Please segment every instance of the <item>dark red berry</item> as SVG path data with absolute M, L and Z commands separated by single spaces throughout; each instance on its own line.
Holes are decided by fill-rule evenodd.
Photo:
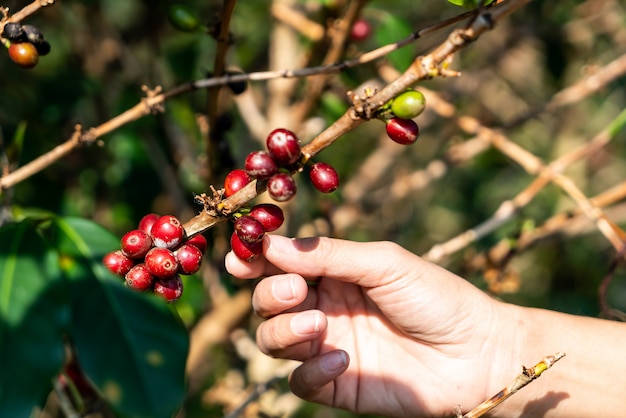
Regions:
M 354 23 L 351 29 L 350 34 L 350 39 L 355 42 L 360 42 L 364 41 L 370 37 L 372 31 L 371 24 L 365 19 L 359 17 Z
M 246 91 L 248 86 L 247 81 L 243 80 L 239 81 L 228 81 L 227 85 L 234 95 L 239 95 Z M 232 76 L 243 75 L 242 71 L 231 70 L 226 72 L 226 76 Z
M 198 234 L 189 239 L 184 243 L 194 246 L 200 250 L 203 255 L 206 250 L 208 246 L 208 244 L 206 238 L 201 234 Z
M 172 249 L 181 244 L 185 238 L 185 231 L 183 226 L 179 219 L 172 215 L 164 215 L 157 219 L 152 226 L 150 234 L 151 234 L 155 247 Z
M 150 249 L 153 243 L 150 235 L 144 231 L 139 229 L 128 231 L 121 239 L 121 250 L 127 257 L 135 259 L 142 259 Z
M 404 145 L 409 145 L 414 143 L 417 141 L 419 134 L 419 128 L 416 122 L 411 119 L 403 119 L 395 117 L 387 121 L 386 128 L 387 135 L 395 142 Z
M 235 221 L 234 226 L 235 231 L 239 238 L 239 239 L 248 244 L 252 244 L 258 242 L 262 240 L 265 233 L 265 230 L 262 224 L 254 218 L 250 216 L 242 216 Z
M 268 179 L 267 187 L 268 193 L 271 198 L 279 202 L 284 202 L 289 200 L 294 197 L 297 191 L 296 183 L 294 179 L 290 174 L 279 172 Z
M 103 259 L 103 263 L 107 268 L 111 272 L 123 278 L 128 272 L 135 264 L 135 260 L 128 257 L 120 250 L 116 250 L 109 253 L 105 255 Z
M 249 175 L 255 178 L 264 179 L 271 177 L 274 174 L 278 172 L 279 167 L 269 153 L 264 151 L 254 151 L 249 153 L 245 161 L 245 169 Z
M 233 195 L 250 183 L 251 179 L 247 172 L 241 169 L 234 169 L 228 173 L 225 179 L 224 183 L 224 187 L 225 191 L 224 193 L 225 197 L 229 197 Z
M 74 358 L 65 365 L 62 372 L 58 376 L 58 381 L 63 385 L 68 385 L 65 379 L 70 379 L 76 391 L 77 391 L 83 400 L 96 397 L 97 393 L 85 375 L 79 363 Z
M 276 230 L 284 223 L 284 215 L 281 208 L 271 203 L 264 204 L 260 204 L 256 205 L 250 210 L 249 215 L 258 221 L 262 224 L 266 232 L 271 232 Z
M 22 42 L 20 43 L 12 43 L 8 50 L 9 55 L 12 61 L 24 68 L 30 69 L 36 66 L 39 60 L 39 54 L 36 49 L 34 45 L 28 42 Z
M 310 179 L 314 187 L 319 191 L 323 193 L 330 193 L 336 190 L 339 185 L 339 176 L 335 169 L 329 164 L 322 162 L 317 162 L 312 165 L 309 174 Z
M 179 265 L 178 272 L 181 274 L 190 275 L 196 273 L 200 268 L 202 260 L 202 252 L 195 246 L 188 243 L 184 244 L 174 251 L 174 255 L 176 256 Z
M 174 303 L 182 296 L 183 290 L 183 283 L 181 278 L 179 275 L 175 275 L 167 279 L 159 279 L 155 281 L 153 289 L 154 293 L 163 298 L 166 302 L 170 303 Z
M 151 288 L 154 282 L 155 278 L 153 274 L 149 271 L 145 263 L 140 263 L 131 268 L 129 272 L 125 276 L 125 282 L 128 287 L 134 290 L 139 291 L 143 291 L 147 290 Z
M 43 34 L 40 29 L 32 25 L 24 24 L 26 25 L 22 25 L 22 29 L 26 36 L 28 41 L 33 44 L 35 45 L 44 41 L 44 37 Z
M 168 249 L 155 247 L 148 252 L 145 257 L 145 264 L 148 271 L 154 276 L 159 279 L 163 279 L 171 277 L 177 273 L 179 266 L 178 261 L 173 252 Z
M 154 213 L 150 213 L 150 214 L 145 215 L 140 221 L 138 225 L 138 229 L 142 230 L 150 234 L 151 232 L 152 227 L 156 221 L 160 218 L 160 215 Z
M 239 258 L 245 261 L 249 262 L 253 260 L 261 254 L 262 250 L 262 241 L 257 242 L 252 244 L 248 244 L 242 241 L 238 236 L 236 232 L 233 232 L 230 241 L 231 247 L 235 255 Z
M 7 22 L 3 28 L 2 37 L 12 42 L 17 42 L 25 40 L 25 34 L 22 28 L 22 25 L 18 22 Z
M 283 128 L 279 128 L 272 131 L 268 136 L 266 141 L 266 145 L 270 155 L 275 160 L 278 165 L 283 166 L 294 164 L 300 158 L 301 150 L 298 139 L 292 131 Z

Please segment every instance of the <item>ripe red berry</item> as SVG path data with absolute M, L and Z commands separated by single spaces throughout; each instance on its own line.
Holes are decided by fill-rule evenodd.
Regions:
M 266 140 L 266 145 L 270 155 L 275 160 L 278 165 L 283 166 L 294 164 L 300 158 L 301 150 L 298 139 L 292 131 L 283 128 L 279 128 L 272 131 L 268 136 Z
M 121 239 L 121 250 L 128 258 L 139 259 L 143 258 L 152 246 L 153 242 L 149 234 L 142 230 L 138 229 L 127 232 Z
M 268 179 L 267 190 L 271 198 L 279 202 L 284 202 L 289 200 L 294 197 L 297 191 L 296 183 L 294 179 L 290 174 L 279 172 Z
M 154 276 L 159 279 L 163 279 L 171 277 L 177 273 L 179 266 L 178 261 L 173 252 L 168 249 L 155 247 L 148 252 L 145 257 L 145 265 L 148 271 Z
M 184 244 L 174 251 L 174 254 L 177 259 L 179 265 L 178 269 L 178 273 L 182 274 L 189 275 L 196 273 L 200 268 L 202 260 L 202 252 L 196 246 L 186 243 L 188 244 Z
M 262 240 L 265 233 L 265 230 L 262 224 L 254 218 L 250 216 L 242 216 L 235 221 L 234 226 L 235 231 L 239 238 L 239 239 L 248 244 L 252 244 L 258 242 Z
M 339 185 L 339 176 L 335 169 L 329 164 L 322 162 L 317 162 L 312 165 L 309 174 L 310 179 L 314 187 L 319 191 L 323 193 L 330 193 L 336 190 Z
M 157 279 L 154 284 L 153 291 L 167 302 L 172 303 L 176 302 L 182 296 L 183 290 L 183 283 L 181 278 L 179 275 L 175 275 L 167 279 Z
M 164 215 L 157 219 L 152 226 L 150 233 L 155 246 L 161 248 L 173 249 L 182 243 L 185 238 L 185 231 L 183 226 L 179 219 L 172 215 Z
M 208 245 L 206 238 L 201 234 L 197 234 L 187 240 L 185 243 L 194 246 L 200 250 L 203 255 L 206 250 Z
M 419 128 L 416 122 L 411 119 L 403 119 L 395 117 L 387 121 L 386 128 L 387 135 L 395 142 L 404 145 L 409 145 L 414 143 L 417 141 L 419 134 Z
M 160 218 L 160 215 L 154 213 L 150 213 L 150 214 L 145 215 L 140 221 L 138 225 L 138 229 L 142 230 L 150 234 L 151 232 L 152 227 L 156 221 Z
M 258 221 L 262 224 L 266 232 L 271 232 L 276 230 L 284 223 L 284 215 L 281 208 L 271 203 L 264 204 L 259 204 L 254 206 L 250 211 L 249 215 Z
M 224 187 L 225 191 L 224 193 L 225 197 L 229 197 L 233 195 L 250 183 L 251 179 L 247 172 L 241 169 L 234 169 L 228 173 L 225 179 L 224 183 Z
M 39 54 L 36 49 L 34 45 L 28 42 L 20 42 L 18 43 L 12 43 L 8 50 L 9 55 L 12 61 L 24 68 L 30 69 L 36 66 L 39 60 Z
M 360 18 L 354 22 L 350 32 L 350 37 L 352 41 L 356 42 L 360 42 L 364 41 L 370 37 L 372 31 L 371 24 L 366 19 Z
M 236 232 L 233 232 L 230 241 L 231 247 L 236 256 L 241 259 L 248 262 L 252 261 L 260 255 L 262 251 L 262 241 L 257 242 L 252 244 L 248 244 L 242 241 L 238 236 Z
M 123 278 L 129 270 L 135 265 L 135 261 L 127 256 L 120 250 L 116 250 L 109 253 L 105 255 L 103 259 L 103 263 L 107 268 L 111 272 Z
M 245 161 L 245 169 L 249 175 L 255 178 L 266 179 L 278 172 L 279 167 L 269 153 L 264 151 L 254 151 L 249 153 Z
M 125 282 L 128 287 L 134 290 L 139 291 L 144 291 L 151 288 L 154 282 L 155 278 L 147 268 L 146 264 L 140 263 L 131 268 L 125 276 Z

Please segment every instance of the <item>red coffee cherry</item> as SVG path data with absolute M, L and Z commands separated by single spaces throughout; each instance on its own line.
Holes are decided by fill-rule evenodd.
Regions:
M 153 243 L 149 234 L 142 230 L 137 229 L 127 232 L 121 239 L 121 251 L 128 257 L 134 259 L 142 259 L 150 249 Z
M 197 234 L 190 238 L 186 241 L 186 244 L 192 245 L 199 249 L 203 255 L 206 250 L 208 246 L 208 243 L 205 237 L 201 234 Z
M 386 122 L 386 132 L 390 139 L 399 144 L 408 145 L 415 143 L 417 141 L 419 134 L 419 128 L 416 122 L 411 119 L 403 119 L 395 117 Z
M 21 42 L 17 43 L 12 43 L 8 50 L 9 56 L 13 62 L 24 68 L 28 69 L 32 68 L 36 66 L 39 60 L 39 54 L 37 50 L 34 45 L 28 42 Z
M 231 247 L 235 255 L 239 258 L 245 261 L 250 262 L 256 258 L 262 253 L 262 241 L 257 242 L 252 244 L 248 244 L 242 241 L 238 236 L 236 232 L 233 232 L 230 241 Z
M 254 218 L 250 216 L 242 216 L 235 221 L 234 226 L 235 231 L 238 236 L 240 240 L 248 244 L 252 244 L 260 241 L 264 238 L 265 230 L 262 224 Z
M 256 205 L 250 210 L 249 215 L 261 223 L 266 232 L 271 232 L 277 230 L 284 223 L 284 215 L 281 208 L 271 203 L 267 203 L 265 204 L 260 204 Z
M 142 263 L 136 265 L 129 270 L 125 276 L 125 282 L 127 286 L 131 289 L 138 291 L 143 291 L 147 290 L 151 288 L 154 282 L 155 278 L 147 268 L 146 264 Z
M 322 162 L 319 162 L 312 164 L 309 174 L 310 179 L 314 187 L 319 191 L 323 193 L 330 193 L 336 190 L 339 185 L 339 176 L 335 169 L 329 164 Z
M 245 169 L 249 175 L 255 178 L 264 179 L 271 177 L 274 174 L 278 172 L 279 167 L 269 153 L 264 151 L 254 151 L 249 153 L 245 161 Z
M 271 198 L 279 202 L 284 202 L 289 200 L 294 197 L 297 191 L 296 183 L 294 179 L 290 174 L 279 172 L 268 179 L 267 190 Z
M 182 243 L 185 237 L 185 231 L 182 224 L 178 219 L 178 218 L 172 215 L 164 215 L 157 219 L 152 226 L 150 234 L 151 234 L 153 242 L 156 247 L 172 249 L 176 247 Z
M 367 40 L 370 36 L 372 31 L 371 24 L 367 20 L 363 18 L 358 18 L 354 23 L 351 29 L 350 34 L 350 39 L 355 42 L 361 42 Z
M 168 249 L 155 247 L 148 252 L 145 257 L 145 265 L 148 271 L 154 276 L 159 279 L 165 279 L 171 277 L 178 272 L 179 265 L 178 261 L 173 252 Z
M 150 214 L 145 215 L 140 221 L 138 225 L 138 229 L 142 230 L 150 234 L 151 232 L 152 227 L 156 221 L 160 218 L 160 215 L 154 213 L 150 213 Z
M 166 279 L 157 279 L 154 284 L 153 292 L 164 299 L 167 303 L 173 303 L 177 301 L 182 296 L 183 290 L 183 283 L 181 278 L 178 274 Z
M 116 250 L 109 253 L 105 255 L 103 259 L 103 263 L 108 270 L 117 275 L 123 278 L 128 272 L 135 264 L 135 260 L 128 257 L 120 250 Z
M 224 196 L 229 197 L 233 195 L 250 183 L 251 179 L 247 172 L 241 169 L 236 169 L 229 172 L 226 177 L 224 183 L 224 190 L 225 188 Z
M 196 273 L 200 268 L 202 260 L 202 252 L 195 246 L 188 243 L 184 244 L 174 251 L 174 254 L 178 262 L 178 273 L 182 274 L 189 275 Z
M 283 128 L 279 128 L 272 131 L 268 136 L 266 140 L 266 145 L 270 155 L 276 162 L 279 166 L 285 166 L 293 164 L 299 160 L 301 154 L 301 150 L 298 139 L 292 131 Z

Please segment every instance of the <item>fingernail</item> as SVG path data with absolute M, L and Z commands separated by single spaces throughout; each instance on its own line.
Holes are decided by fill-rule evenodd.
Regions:
M 282 277 L 274 282 L 272 286 L 272 292 L 274 296 L 279 300 L 285 302 L 290 301 L 296 298 L 296 294 L 294 282 L 293 277 Z
M 348 364 L 348 360 L 347 355 L 344 351 L 339 350 L 337 351 L 330 352 L 323 356 L 320 361 L 321 366 L 325 371 L 330 373 L 335 372 L 343 368 Z
M 304 312 L 297 315 L 293 317 L 290 324 L 292 332 L 297 335 L 301 335 L 302 336 L 318 334 L 320 330 L 320 323 L 321 321 L 320 312 L 313 311 L 311 312 Z

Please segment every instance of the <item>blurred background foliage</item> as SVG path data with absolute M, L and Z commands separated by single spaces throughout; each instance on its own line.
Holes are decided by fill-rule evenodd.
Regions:
M 3 146 L 12 168 L 33 160 L 69 138 L 77 122 L 86 128 L 99 125 L 136 104 L 143 97 L 142 86 L 170 88 L 208 75 L 213 69 L 217 41 L 204 33 L 182 33 L 169 23 L 166 15 L 173 1 L 106 0 L 64 0 L 27 20 L 42 30 L 53 49 L 33 70 L 22 70 L 0 53 L 0 130 Z M 346 187 L 329 196 L 319 195 L 300 178 L 298 197 L 286 206 L 287 222 L 281 232 L 290 235 L 328 234 L 355 240 L 392 240 L 419 254 L 490 218 L 502 202 L 512 198 L 534 179 L 517 164 L 491 148 L 445 170 L 429 164 L 449 162 L 448 149 L 471 139 L 450 120 L 430 108 L 418 118 L 422 136 L 414 146 L 404 148 L 385 140 L 383 123 L 373 121 L 362 125 L 315 158 L 335 165 Z M 167 101 L 164 113 L 141 118 L 102 138 L 98 144 L 82 148 L 3 193 L 4 208 L 39 208 L 61 215 L 92 219 L 118 236 L 133 228 L 146 212 L 171 213 L 186 221 L 199 210 L 192 197 L 220 185 L 227 170 L 242 166 L 246 153 L 262 147 L 262 138 L 244 115 L 243 99 L 221 90 L 216 125 L 207 127 L 207 91 L 197 91 Z M 456 56 L 450 67 L 462 71 L 462 77 L 429 80 L 417 86 L 435 92 L 454 106 L 457 115 L 474 116 L 486 126 L 504 128 L 516 118 L 547 103 L 557 92 L 599 69 L 626 52 L 625 3 L 616 0 L 534 1 L 497 25 L 495 29 Z M 529 249 L 516 254 L 500 273 L 511 281 L 513 292 L 498 292 L 496 296 L 512 302 L 594 316 L 599 314 L 598 289 L 616 253 L 591 222 L 583 221 L 579 229 L 564 229 Z M 510 139 L 547 162 L 590 140 L 625 107 L 626 78 L 622 77 L 571 105 L 535 117 L 504 132 Z M 237 2 L 231 25 L 232 40 L 226 66 L 248 72 L 274 69 L 275 63 L 290 62 L 274 47 L 279 27 L 292 33 L 296 49 L 282 53 L 308 54 L 309 65 L 318 65 L 327 45 L 318 45 L 273 18 L 269 2 Z M 444 40 L 450 29 L 445 29 L 424 38 L 381 61 L 369 63 L 330 78 L 318 103 L 297 128 L 304 143 L 347 110 L 346 91 L 385 84 L 384 70 L 404 71 L 413 59 Z M 371 23 L 374 34 L 364 42 L 348 44 L 343 58 L 350 58 L 463 11 L 445 1 L 371 1 L 367 2 L 361 14 Z M 487 290 L 486 269 L 471 262 L 504 239 L 514 243 L 523 228 L 534 228 L 555 214 L 576 208 L 574 202 L 557 187 L 550 184 L 514 218 L 478 242 L 443 260 L 442 264 Z M 234 280 L 223 272 L 222 258 L 228 247 L 229 225 L 223 225 L 206 233 L 213 245 L 202 274 L 187 280 L 184 298 L 176 307 L 190 330 L 227 295 L 252 285 Z M 242 389 L 251 382 L 249 365 L 228 337 L 210 347 L 209 367 L 200 387 L 188 400 L 187 416 L 222 416 L 225 407 L 207 393 L 219 382 L 235 380 Z M 626 173 L 625 133 L 620 132 L 607 148 L 565 170 L 588 197 L 622 182 Z M 289 121 L 291 105 L 303 98 L 303 80 L 298 80 L 281 116 L 270 115 L 266 107 L 280 82 L 251 82 L 248 91 L 266 122 Z M 301 0 L 284 3 L 322 25 L 341 14 L 345 3 L 340 0 Z M 210 28 L 218 22 L 222 1 L 190 0 L 185 1 Z M 608 302 L 617 309 L 626 310 L 626 273 L 618 268 L 608 293 Z M 300 403 L 294 406 L 284 408 L 297 416 L 342 417 L 350 414 Z M 622 228 L 626 226 L 626 208 L 616 201 L 606 212 Z M 391 149 L 392 163 L 363 166 L 378 149 Z M 252 315 L 233 325 L 253 337 L 256 320 Z M 218 132 L 215 153 L 206 158 L 207 130 Z M 429 168 L 438 174 L 429 179 L 405 183 L 410 175 Z M 28 3 L 24 1 L 7 0 L 2 4 L 14 12 Z M 355 204 L 349 196 L 361 183 L 368 187 Z M 350 222 L 338 215 L 349 201 Z M 285 382 L 279 381 L 277 394 L 287 391 Z M 217 158 L 218 164 L 206 166 L 210 158 Z

